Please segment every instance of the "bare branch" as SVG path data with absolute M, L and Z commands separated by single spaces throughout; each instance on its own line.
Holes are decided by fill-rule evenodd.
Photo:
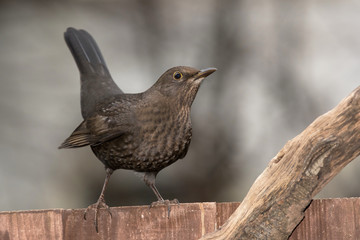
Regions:
M 346 165 L 359 155 L 360 151 L 360 88 L 358 88 L 338 104 L 335 108 L 319 117 L 300 134 L 288 142 L 270 162 L 268 166 L 255 182 L 242 203 L 221 229 L 213 233 L 206 235 L 202 239 L 287 239 L 304 216 L 304 211 L 309 205 L 313 197 Z

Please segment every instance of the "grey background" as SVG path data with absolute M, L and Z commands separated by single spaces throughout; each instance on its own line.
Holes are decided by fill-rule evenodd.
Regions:
M 75 128 L 81 121 L 79 98 L 79 73 L 63 38 L 63 33 L 68 26 L 85 29 L 91 33 L 99 44 L 114 79 L 124 92 L 140 92 L 150 87 L 165 70 L 176 65 L 188 65 L 198 68 L 217 67 L 218 71 L 204 82 L 192 107 L 193 139 L 187 156 L 158 174 L 157 187 L 165 198 L 176 198 L 181 202 L 220 201 L 241 201 L 252 183 L 286 142 L 297 135 L 318 116 L 331 109 L 359 85 L 360 65 L 360 2 L 355 0 L 339 1 L 283 1 L 279 0 L 261 1 L 198 0 L 168 1 L 163 0 L 84 1 L 0 1 L 0 210 L 59 208 L 82 208 L 96 201 L 101 189 L 105 174 L 103 167 L 88 148 L 69 150 L 57 150 L 58 146 Z M 156 199 L 152 192 L 131 171 L 117 170 L 111 179 L 105 198 L 110 206 L 148 204 Z M 357 159 L 344 169 L 317 197 L 344 197 L 359 196 L 359 163 Z

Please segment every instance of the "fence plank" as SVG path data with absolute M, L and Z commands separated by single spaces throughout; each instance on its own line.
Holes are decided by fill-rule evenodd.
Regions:
M 0 240 L 26 239 L 63 239 L 62 219 L 62 215 L 61 210 L 38 210 L 34 211 L 28 211 L 8 212 L 4 212 L 0 213 Z
M 172 205 L 170 218 L 167 217 L 167 209 L 161 205 L 150 209 L 146 206 L 117 207 L 111 208 L 112 219 L 105 210 L 101 210 L 99 225 L 99 233 L 96 233 L 93 223 L 93 213 L 89 212 L 89 219 L 85 221 L 83 217 L 84 209 L 66 210 L 62 209 L 6 212 L 0 212 L 0 240 L 12 240 L 23 239 L 32 240 L 47 239 L 51 240 L 90 239 L 124 239 L 135 240 L 144 239 L 148 240 L 155 239 L 159 240 L 164 239 L 169 240 L 173 239 L 184 240 L 198 239 L 205 234 L 212 232 L 221 226 L 236 209 L 240 203 L 192 203 L 176 205 Z M 360 198 L 343 198 L 341 199 L 324 199 L 314 200 L 306 211 L 304 219 L 295 230 L 289 239 L 293 240 L 328 239 L 360 239 Z
M 312 201 L 311 205 L 305 212 L 305 218 L 292 234 L 290 238 L 292 240 L 328 239 L 360 239 L 360 224 L 359 220 L 360 216 L 360 198 L 341 198 L 339 199 L 321 199 Z
M 218 227 L 222 226 L 231 215 L 237 208 L 240 204 L 239 202 L 230 203 L 226 203 L 226 202 L 224 203 L 217 203 L 216 208 L 217 206 L 217 212 L 216 219 L 217 227 Z

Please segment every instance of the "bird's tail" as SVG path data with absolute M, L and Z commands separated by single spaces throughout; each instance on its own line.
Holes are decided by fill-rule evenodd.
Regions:
M 65 40 L 74 58 L 80 72 L 81 78 L 81 108 L 83 117 L 86 118 L 94 111 L 97 104 L 106 98 L 123 93 L 113 80 L 106 65 L 100 50 L 92 36 L 84 30 L 79 30 L 72 28 L 68 28 L 64 34 Z
M 97 74 L 110 75 L 100 50 L 97 45 L 95 41 L 89 33 L 84 30 L 77 30 L 73 28 L 68 28 L 64 35 L 65 40 L 75 60 L 79 70 L 81 74 Z

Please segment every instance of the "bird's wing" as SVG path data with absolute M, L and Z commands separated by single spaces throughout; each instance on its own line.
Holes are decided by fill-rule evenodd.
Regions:
M 58 148 L 76 148 L 85 146 L 90 145 L 94 146 L 105 142 L 120 136 L 124 134 L 128 134 L 134 131 L 133 121 L 131 121 L 129 114 L 123 114 L 119 116 L 106 116 L 97 114 L 83 121 L 74 131 Z
M 90 145 L 93 140 L 90 138 L 92 138 L 90 132 L 86 127 L 86 121 L 83 121 L 73 132 L 58 148 L 60 149 L 65 148 L 76 148 L 85 146 Z

